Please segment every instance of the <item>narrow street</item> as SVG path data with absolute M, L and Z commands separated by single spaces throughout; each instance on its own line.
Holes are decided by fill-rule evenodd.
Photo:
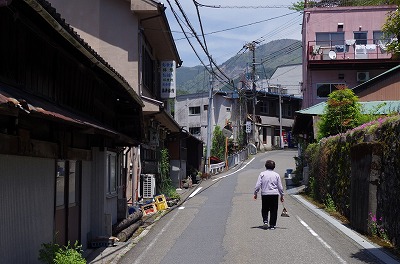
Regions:
M 275 170 L 280 174 L 285 185 L 283 177 L 286 169 L 294 169 L 295 165 L 293 157 L 297 155 L 297 151 L 291 150 L 279 150 L 259 154 L 245 162 L 241 167 L 222 174 L 209 180 L 209 186 L 199 190 L 178 209 L 174 210 L 162 217 L 140 241 L 128 252 L 122 257 L 118 263 L 161 263 L 165 264 L 190 263 L 328 263 L 398 263 L 377 249 L 373 248 L 366 249 L 323 217 L 299 201 L 300 197 L 292 190 L 288 190 L 285 199 L 285 205 L 288 210 L 290 217 L 278 217 L 277 228 L 273 230 L 265 230 L 261 228 L 262 222 L 260 211 L 261 207 L 261 200 L 253 200 L 253 189 L 259 173 L 264 169 L 265 159 L 275 160 L 277 166 Z M 279 215 L 283 207 L 280 203 Z

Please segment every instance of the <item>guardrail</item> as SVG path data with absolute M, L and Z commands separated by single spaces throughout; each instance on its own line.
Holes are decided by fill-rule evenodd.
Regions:
M 230 168 L 232 168 L 239 164 L 241 162 L 247 159 L 248 158 L 250 149 L 247 146 L 246 148 L 238 152 L 228 156 L 228 160 L 227 158 L 228 164 L 228 168 L 226 168 L 226 163 L 224 162 L 219 163 L 210 165 L 210 174 L 217 174 L 222 172 Z

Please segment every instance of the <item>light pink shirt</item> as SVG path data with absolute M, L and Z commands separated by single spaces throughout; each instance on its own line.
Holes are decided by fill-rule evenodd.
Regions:
M 262 172 L 261 172 L 258 178 L 255 188 L 254 192 L 255 196 L 261 189 L 261 195 L 277 195 L 279 194 L 283 196 L 284 192 L 280 176 L 279 174 L 271 170 L 267 170 Z

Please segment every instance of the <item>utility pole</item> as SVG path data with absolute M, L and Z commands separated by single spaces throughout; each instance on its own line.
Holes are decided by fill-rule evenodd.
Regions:
M 210 77 L 210 83 L 209 96 L 209 100 L 207 116 L 207 141 L 206 160 L 206 169 L 205 173 L 209 174 L 210 172 L 210 161 L 211 141 L 211 119 L 212 115 L 211 114 L 213 107 L 213 72 Z
M 282 126 L 282 89 L 283 88 L 279 87 L 279 125 L 280 129 L 279 131 L 280 135 L 279 136 L 280 144 L 280 148 L 282 149 L 284 148 L 283 143 Z
M 253 99 L 253 136 L 254 144 L 256 144 L 256 123 L 256 119 L 255 110 L 257 102 L 257 94 L 255 80 L 255 42 L 252 42 L 252 50 L 251 48 L 252 54 L 252 81 Z
M 259 41 L 252 41 L 251 43 L 247 43 L 244 47 L 248 48 L 252 53 L 252 72 L 251 76 L 252 82 L 253 104 L 253 111 L 252 116 L 253 122 L 252 126 L 253 138 L 252 138 L 254 145 L 256 142 L 256 118 L 255 111 L 257 100 L 257 94 L 255 80 L 255 68 L 256 64 L 255 59 L 255 49 L 257 44 L 259 44 Z

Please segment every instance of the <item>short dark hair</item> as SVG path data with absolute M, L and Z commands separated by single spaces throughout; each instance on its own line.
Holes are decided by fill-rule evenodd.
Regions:
M 267 160 L 265 164 L 266 169 L 274 170 L 275 166 L 275 162 L 272 160 Z

